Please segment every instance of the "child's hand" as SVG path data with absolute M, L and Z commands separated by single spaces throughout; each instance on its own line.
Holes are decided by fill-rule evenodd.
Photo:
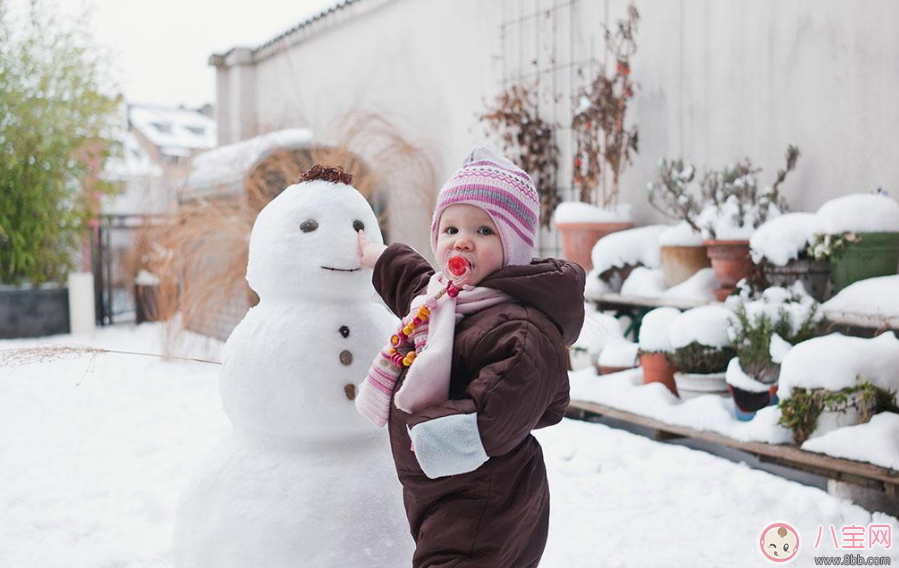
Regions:
M 360 264 L 365 268 L 372 269 L 381 255 L 387 247 L 384 245 L 370 242 L 365 238 L 363 229 L 358 232 L 358 240 Z

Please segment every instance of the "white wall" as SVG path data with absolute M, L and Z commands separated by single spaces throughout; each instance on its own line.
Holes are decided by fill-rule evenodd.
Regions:
M 660 218 L 646 203 L 645 188 L 660 157 L 683 157 L 699 166 L 720 167 L 747 155 L 764 168 L 762 183 L 770 184 L 788 143 L 796 143 L 804 155 L 783 190 L 794 209 L 814 210 L 831 197 L 882 186 L 899 197 L 899 103 L 899 1 L 883 0 L 637 0 L 642 15 L 633 77 L 640 83 L 630 119 L 640 126 L 640 154 L 622 180 L 622 201 L 633 204 L 639 224 Z M 377 111 L 394 122 L 408 139 L 425 146 L 433 157 L 439 182 L 452 173 L 472 145 L 486 140 L 475 117 L 502 86 L 502 80 L 526 70 L 532 58 L 544 65 L 584 62 L 603 53 L 602 24 L 625 16 L 626 0 L 527 0 L 362 0 L 324 20 L 320 30 L 269 58 L 270 47 L 256 53 L 256 93 L 244 94 L 242 100 L 255 100 L 255 116 L 229 117 L 233 125 L 256 121 L 249 130 L 261 132 L 306 125 L 325 138 L 347 111 Z M 556 87 L 555 119 L 564 127 L 570 118 L 572 93 L 580 80 L 571 68 L 546 75 L 541 89 Z M 391 226 L 393 238 L 427 251 L 427 211 L 403 211 L 403 223 Z M 534 31 L 502 39 L 501 24 L 544 9 L 557 15 L 558 21 L 535 19 Z M 568 186 L 570 142 L 561 131 L 563 186 Z M 219 100 L 219 108 L 237 110 L 235 104 Z

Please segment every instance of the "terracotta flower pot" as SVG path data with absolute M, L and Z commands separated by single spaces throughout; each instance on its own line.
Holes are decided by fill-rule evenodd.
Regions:
M 628 370 L 635 368 L 633 367 L 617 367 L 605 366 L 597 365 L 597 368 L 600 375 L 604 375 L 616 373 Z
M 705 246 L 676 246 L 666 245 L 660 247 L 660 259 L 666 287 L 671 287 L 685 281 L 700 270 L 712 266 Z
M 715 292 L 717 298 L 721 302 L 733 291 L 740 280 L 750 275 L 753 267 L 753 263 L 750 254 L 749 240 L 708 240 L 703 243 L 708 247 L 708 253 L 714 273 L 721 286 Z
M 634 224 L 630 222 L 582 222 L 578 223 L 560 223 L 556 225 L 560 233 L 562 242 L 562 254 L 565 259 L 579 264 L 586 271 L 592 270 L 592 262 L 591 255 L 593 247 L 598 240 L 610 233 L 634 228 Z
M 676 396 L 678 395 L 676 386 L 674 380 L 675 367 L 669 361 L 665 353 L 657 353 L 641 352 L 639 356 L 640 360 L 640 365 L 643 369 L 643 380 L 644 384 L 648 384 L 656 382 L 662 384 Z

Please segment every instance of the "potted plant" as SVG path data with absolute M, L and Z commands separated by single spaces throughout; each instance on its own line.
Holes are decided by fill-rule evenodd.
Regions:
M 559 197 L 557 181 L 559 150 L 554 138 L 554 125 L 544 120 L 538 113 L 538 96 L 536 86 L 513 84 L 501 92 L 486 112 L 479 117 L 480 121 L 486 123 L 489 131 L 498 136 L 507 155 L 530 175 L 534 181 L 540 199 L 541 209 L 541 224 L 549 229 L 553 211 L 557 208 Z
M 595 242 L 608 233 L 633 227 L 629 207 L 618 207 L 617 200 L 621 175 L 638 149 L 638 131 L 636 126 L 628 126 L 626 121 L 628 108 L 637 85 L 631 80 L 631 59 L 637 49 L 635 38 L 639 16 L 636 6 L 629 4 L 627 19 L 618 21 L 615 32 L 607 28 L 605 36 L 608 59 L 614 62 L 614 70 L 601 63 L 596 75 L 587 87 L 577 94 L 578 107 L 572 119 L 571 127 L 575 138 L 572 184 L 578 193 L 579 202 L 562 203 L 555 213 L 555 223 L 561 234 L 563 256 L 588 270 L 592 268 L 590 253 Z
M 751 274 L 753 267 L 748 239 L 762 223 L 785 212 L 787 206 L 779 191 L 780 185 L 794 168 L 799 156 L 799 149 L 791 145 L 786 152 L 786 167 L 778 172 L 775 182 L 771 187 L 759 189 L 757 174 L 761 171 L 747 158 L 719 171 L 706 171 L 697 188 L 693 183 L 695 168 L 676 162 L 662 161 L 660 165 L 660 182 L 649 185 L 650 203 L 657 202 L 661 210 L 686 222 L 695 230 L 702 233 L 712 267 L 721 286 L 716 292 L 717 299 L 722 300 L 733 292 L 738 282 Z M 680 172 L 680 183 L 674 184 L 661 183 L 669 170 Z
M 591 252 L 592 267 L 587 279 L 599 278 L 604 284 L 604 288 L 610 291 L 618 292 L 633 270 L 638 267 L 659 268 L 659 237 L 668 228 L 664 225 L 651 225 L 617 232 L 603 237 L 595 243 Z
M 895 333 L 888 331 L 870 339 L 848 336 L 837 333 L 812 338 L 796 345 L 786 354 L 781 364 L 778 393 L 781 416 L 779 423 L 791 429 L 796 443 L 802 444 L 807 438 L 821 435 L 833 429 L 865 422 L 873 414 L 882 410 L 896 410 L 896 395 L 899 390 L 899 341 Z
M 830 280 L 831 270 L 829 261 L 823 258 L 817 258 L 809 252 L 811 243 L 815 241 L 814 234 L 817 224 L 817 218 L 815 214 L 803 212 L 785 214 L 770 220 L 763 224 L 755 231 L 750 239 L 751 257 L 757 268 L 758 277 L 762 279 L 761 287 L 774 286 L 786 288 L 793 286 L 795 282 L 801 282 L 806 292 L 820 303 L 826 300 L 831 296 Z
M 786 353 L 792 346 L 817 335 L 824 325 L 818 303 L 806 293 L 800 282 L 789 289 L 778 287 L 767 288 L 757 299 L 750 300 L 748 293 L 730 298 L 730 302 L 735 305 L 736 318 L 729 329 L 729 334 L 738 355 L 729 362 L 725 378 L 735 403 L 735 416 L 742 421 L 751 420 L 759 409 L 777 402 L 776 394 L 781 362 Z
M 638 345 L 623 338 L 613 338 L 606 342 L 598 357 L 597 368 L 601 375 L 612 374 L 637 367 L 638 351 Z
M 672 358 L 676 370 L 674 377 L 677 392 L 681 399 L 689 399 L 705 394 L 727 395 L 728 391 L 725 381 L 725 373 L 728 363 L 736 354 L 727 332 L 734 316 L 730 310 L 720 305 L 710 305 L 691 309 L 681 314 L 671 322 L 669 336 L 671 346 L 674 350 Z
M 660 238 L 660 258 L 666 287 L 670 287 L 687 280 L 698 271 L 711 266 L 706 247 L 703 243 L 702 230 L 694 221 L 699 212 L 699 206 L 693 193 L 688 186 L 694 177 L 694 168 L 684 164 L 683 160 L 662 160 L 659 164 L 657 181 L 648 184 L 650 205 L 665 215 L 681 219 L 681 223 L 665 232 Z
M 661 383 L 676 397 L 678 393 L 674 380 L 675 367 L 671 361 L 672 351 L 670 340 L 670 329 L 672 322 L 681 314 L 679 310 L 669 307 L 662 307 L 651 311 L 644 316 L 641 325 L 639 335 L 639 355 L 640 365 L 643 370 L 643 384 Z
M 106 94 L 104 71 L 109 66 L 78 24 L 70 24 L 53 19 L 32 5 L 30 14 L 15 22 L 0 8 L 0 41 L 3 63 L 0 67 L 0 117 L 0 137 L 0 249 L 0 338 L 37 336 L 69 332 L 69 291 L 64 285 L 80 254 L 89 221 L 96 214 L 101 194 L 113 192 L 113 187 L 97 178 L 113 146 L 101 138 L 110 131 L 116 116 L 117 100 Z
M 832 267 L 832 280 L 834 293 L 859 280 L 895 274 L 899 263 L 899 203 L 884 194 L 853 194 L 831 200 L 824 204 L 816 214 L 819 232 L 815 234 L 813 242 L 809 243 L 808 254 L 818 260 L 829 259 Z

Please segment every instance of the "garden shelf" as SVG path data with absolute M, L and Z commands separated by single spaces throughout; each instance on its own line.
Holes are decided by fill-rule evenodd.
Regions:
M 584 420 L 592 416 L 602 416 L 650 429 L 655 440 L 688 438 L 743 451 L 754 456 L 760 461 L 779 465 L 828 478 L 833 480 L 864 487 L 870 490 L 880 491 L 891 497 L 899 497 L 899 471 L 863 462 L 832 457 L 803 450 L 794 445 L 775 445 L 758 442 L 739 441 L 720 434 L 666 423 L 655 419 L 593 402 L 572 400 L 568 410 L 568 417 Z

